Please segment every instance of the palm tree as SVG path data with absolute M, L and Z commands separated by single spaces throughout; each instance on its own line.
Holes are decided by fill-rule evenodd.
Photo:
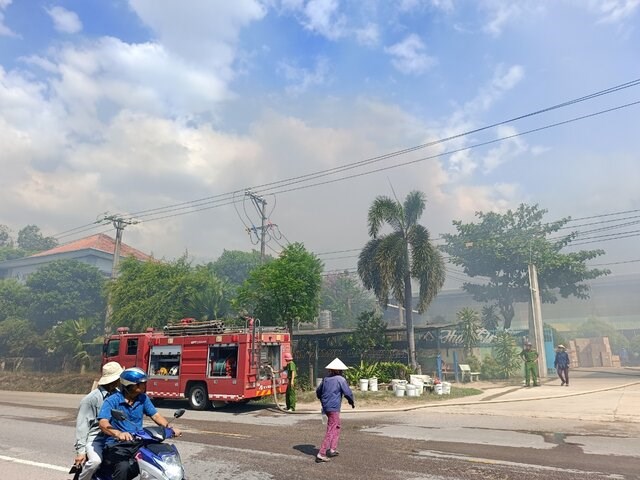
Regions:
M 386 308 L 390 294 L 403 306 L 405 314 L 410 365 L 413 369 L 420 370 L 416 357 L 414 331 L 412 315 L 412 278 L 419 282 L 419 292 L 417 310 L 421 313 L 426 309 L 443 285 L 445 278 L 444 262 L 440 253 L 430 240 L 428 230 L 418 223 L 426 204 L 425 194 L 418 191 L 411 191 L 402 204 L 398 201 L 385 196 L 379 196 L 375 199 L 368 212 L 368 221 L 370 240 L 359 255 L 358 272 L 366 288 L 373 290 L 379 302 Z M 381 235 L 380 230 L 386 223 L 394 230 L 386 235 Z
M 478 312 L 466 306 L 457 313 L 458 327 L 461 331 L 462 338 L 465 356 L 466 359 L 471 353 L 472 348 L 478 343 L 479 339 L 480 320 Z

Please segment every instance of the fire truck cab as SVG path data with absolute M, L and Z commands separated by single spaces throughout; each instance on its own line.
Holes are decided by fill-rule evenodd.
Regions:
M 261 328 L 258 320 L 247 318 L 244 327 L 226 327 L 221 320 L 197 322 L 193 319 L 183 319 L 179 323 L 166 326 L 162 331 L 150 329 L 142 333 L 130 333 L 127 327 L 118 328 L 117 334 L 109 336 L 105 341 L 102 362 L 117 361 L 126 368 L 137 366 L 146 371 L 149 377 L 146 394 L 152 399 L 187 399 L 192 409 L 203 410 L 211 406 L 219 407 L 231 402 L 243 402 L 273 394 L 273 388 L 279 393 L 285 393 L 288 380 L 284 371 L 284 355 L 291 352 L 290 334 L 284 330 L 275 327 Z

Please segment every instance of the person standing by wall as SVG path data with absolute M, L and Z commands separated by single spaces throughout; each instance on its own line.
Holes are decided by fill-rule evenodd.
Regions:
M 75 445 L 76 455 L 73 465 L 82 469 L 77 478 L 81 480 L 90 480 L 101 465 L 105 438 L 100 432 L 99 423 L 97 418 L 105 398 L 115 391 L 119 383 L 119 377 L 123 370 L 122 366 L 116 362 L 107 362 L 102 368 L 102 374 L 98 381 L 98 387 L 81 399 L 76 421 L 76 441 Z
M 336 358 L 325 367 L 329 370 L 329 373 L 323 380 L 316 390 L 316 396 L 321 402 L 323 412 L 327 417 L 327 426 L 326 433 L 316 458 L 317 463 L 329 461 L 329 457 L 334 457 L 338 455 L 337 449 L 340 436 L 340 431 L 341 427 L 340 416 L 341 405 L 343 395 L 354 409 L 355 405 L 353 394 L 342 374 L 348 367 L 338 358 Z
M 291 353 L 284 353 L 284 359 L 286 363 L 287 361 L 286 369 L 288 381 L 287 386 L 285 397 L 287 411 L 295 411 L 297 398 L 295 389 L 296 383 L 297 368 L 292 356 Z
M 538 352 L 532 349 L 532 343 L 527 341 L 525 344 L 524 349 L 521 351 L 520 356 L 524 361 L 525 371 L 525 386 L 530 388 L 531 384 L 530 381 L 532 376 L 534 386 L 539 386 L 538 375 L 538 365 L 537 367 Z
M 564 345 L 558 345 L 554 362 L 554 366 L 561 381 L 561 386 L 569 386 L 569 364 L 570 362 L 568 353 L 567 353 Z

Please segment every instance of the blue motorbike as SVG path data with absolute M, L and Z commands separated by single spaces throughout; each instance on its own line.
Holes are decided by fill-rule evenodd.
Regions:
M 133 434 L 134 442 L 126 442 L 140 447 L 131 462 L 137 462 L 139 470 L 140 480 L 185 480 L 183 465 L 177 449 L 174 444 L 164 444 L 164 440 L 174 437 L 174 430 L 169 427 L 152 426 L 144 428 Z M 92 480 L 112 480 L 109 465 L 103 464 L 94 476 Z M 124 413 L 118 410 L 112 410 L 112 416 L 120 420 L 126 420 Z M 179 418 L 186 412 L 183 408 L 174 413 L 174 418 Z

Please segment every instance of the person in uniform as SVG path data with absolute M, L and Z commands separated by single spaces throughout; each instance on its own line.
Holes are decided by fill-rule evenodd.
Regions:
M 537 351 L 533 350 L 531 342 L 527 341 L 524 346 L 524 349 L 521 351 L 520 356 L 524 361 L 525 371 L 525 386 L 530 388 L 531 384 L 531 377 L 533 380 L 533 386 L 539 386 L 538 375 L 538 369 L 537 360 L 539 355 Z
M 286 370 L 288 380 L 286 392 L 285 397 L 286 407 L 287 411 L 295 411 L 297 399 L 295 387 L 296 382 L 297 368 L 292 356 L 291 353 L 284 353 L 284 359 L 286 363 L 287 361 Z

